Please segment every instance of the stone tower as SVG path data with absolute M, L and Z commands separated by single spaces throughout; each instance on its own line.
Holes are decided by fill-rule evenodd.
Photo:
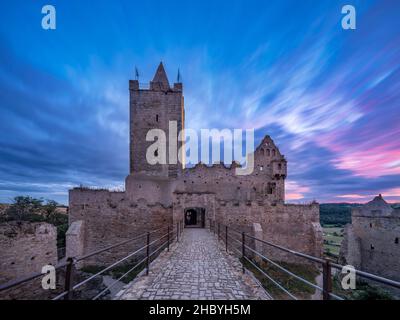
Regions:
M 172 144 L 176 143 L 179 151 L 182 145 L 178 140 L 178 134 L 184 127 L 184 102 L 182 88 L 182 83 L 175 83 L 171 88 L 162 61 L 158 67 L 153 79 L 150 84 L 148 89 L 140 88 L 138 80 L 129 80 L 130 102 L 130 175 L 140 175 L 164 178 L 175 178 L 180 172 L 183 166 L 168 151 Z M 148 147 L 154 143 L 154 141 L 146 141 L 146 135 L 150 129 L 160 129 L 165 132 L 167 144 L 167 164 L 149 164 L 146 158 L 146 154 Z M 170 123 L 176 121 L 176 126 Z M 154 154 L 158 156 L 158 149 Z

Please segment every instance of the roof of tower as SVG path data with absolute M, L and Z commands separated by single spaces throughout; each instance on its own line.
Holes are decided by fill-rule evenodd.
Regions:
M 169 83 L 168 78 L 166 73 L 162 62 L 160 62 L 160 63 L 155 74 L 153 79 L 152 82 L 160 84 L 161 87 L 165 88 L 169 88 Z
M 387 203 L 383 198 L 381 194 L 377 196 L 371 201 L 367 203 L 361 208 L 364 214 L 369 212 L 369 213 L 385 215 L 390 215 L 390 214 L 393 210 L 390 204 Z
M 374 197 L 374 199 L 366 204 L 366 205 L 375 207 L 379 207 L 386 208 L 391 206 L 383 199 L 383 198 L 381 194 L 378 194 L 380 195 Z

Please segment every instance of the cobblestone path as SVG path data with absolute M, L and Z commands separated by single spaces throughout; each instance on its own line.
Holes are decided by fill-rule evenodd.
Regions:
M 128 285 L 117 297 L 125 300 L 136 299 L 193 299 L 197 300 L 228 299 L 268 299 L 250 274 L 242 274 L 240 263 L 236 258 L 226 254 L 214 235 L 205 229 L 187 228 L 184 232 L 181 241 L 173 246 L 170 252 L 164 252 L 151 264 L 149 276 L 141 275 Z

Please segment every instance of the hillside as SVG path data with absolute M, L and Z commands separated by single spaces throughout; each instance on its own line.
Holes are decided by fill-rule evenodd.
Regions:
M 351 223 L 351 209 L 355 207 L 361 206 L 361 204 L 347 203 L 327 203 L 325 204 L 320 204 L 320 221 L 321 225 L 330 225 L 343 226 L 348 223 Z
M 351 209 L 363 205 L 356 203 L 326 203 L 324 204 L 320 204 L 320 222 L 322 226 L 331 225 L 336 225 L 337 227 L 341 227 L 348 223 L 351 223 Z M 392 204 L 392 208 L 399 207 L 400 204 Z

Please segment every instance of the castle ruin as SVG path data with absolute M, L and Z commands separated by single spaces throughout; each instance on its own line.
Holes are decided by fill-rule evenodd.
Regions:
M 345 226 L 345 230 L 344 239 L 341 246 L 340 257 L 341 264 L 348 264 L 353 266 L 357 269 L 365 271 L 395 280 L 400 281 L 400 245 L 399 241 L 400 233 L 400 209 L 393 209 L 380 195 L 361 207 L 352 209 L 352 223 Z
M 306 205 L 285 204 L 285 179 L 287 175 L 287 161 L 270 137 L 266 136 L 254 152 L 254 171 L 248 175 L 235 175 L 236 162 L 229 166 L 220 163 L 210 166 L 200 163 L 190 169 L 180 164 L 149 164 L 146 158 L 146 151 L 151 143 L 146 140 L 146 134 L 151 129 L 162 129 L 170 140 L 169 121 L 176 121 L 178 131 L 171 134 L 177 141 L 167 141 L 182 146 L 178 139 L 177 133 L 184 129 L 185 117 L 183 90 L 183 83 L 175 83 L 171 87 L 161 62 L 148 89 L 141 88 L 137 80 L 129 80 L 130 105 L 130 173 L 125 180 L 125 191 L 122 192 L 84 188 L 75 188 L 69 191 L 69 230 L 67 234 L 67 256 L 78 256 L 145 232 L 169 225 L 175 226 L 178 221 L 184 221 L 186 227 L 208 227 L 210 220 L 225 224 L 294 250 L 317 256 L 322 256 L 322 231 L 319 220 L 319 206 L 316 202 Z M 124 246 L 120 251 L 103 255 L 90 263 L 106 263 L 124 255 L 125 251 L 133 248 Z M 285 259 L 285 255 L 279 256 L 279 252 L 268 252 L 277 259 Z

